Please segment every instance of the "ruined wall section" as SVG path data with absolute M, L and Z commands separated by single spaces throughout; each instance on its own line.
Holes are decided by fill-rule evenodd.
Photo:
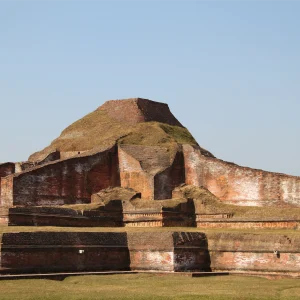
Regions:
M 153 101 L 147 99 L 137 98 L 131 98 L 133 99 L 119 100 L 113 100 L 107 101 L 100 107 L 97 109 L 106 111 L 108 115 L 112 118 L 121 122 L 127 122 L 125 123 L 135 124 L 143 122 L 149 122 L 154 121 L 182 127 L 180 123 L 171 112 L 167 104 Z
M 126 233 L 100 232 L 23 232 L 19 233 L 4 233 L 2 238 L 1 253 L 1 267 L 9 269 L 18 272 L 35 272 L 68 271 L 100 271 L 129 270 L 130 266 L 129 252 L 128 250 Z
M 98 153 L 89 155 L 84 155 L 69 159 L 51 163 L 17 174 L 6 177 L 7 182 L 6 184 L 7 188 L 5 193 L 2 193 L 2 201 L 11 202 L 13 197 L 13 205 L 56 205 L 86 203 L 90 203 L 91 199 L 91 195 L 101 190 L 110 186 L 120 186 L 120 178 L 118 168 L 118 158 L 116 146 Z M 9 192 L 9 185 L 10 183 L 11 192 Z
M 6 163 L 0 164 L 0 203 L 1 205 L 5 205 L 5 203 L 2 203 L 1 196 L 2 185 L 3 186 L 4 186 L 5 191 L 7 188 L 7 181 L 3 179 L 3 184 L 2 182 L 2 178 L 15 173 L 16 172 L 16 168 L 15 163 L 8 162 Z
M 174 263 L 173 240 L 171 232 L 161 232 L 158 234 L 151 232 L 136 233 L 132 233 L 128 232 L 128 245 L 130 253 L 131 269 L 134 270 L 154 270 L 169 271 L 173 271 L 174 267 Z
M 154 121 L 162 123 L 165 123 L 174 126 L 178 126 L 182 127 L 182 125 L 175 117 L 171 112 L 168 105 L 167 104 L 153 101 L 139 98 L 137 98 L 137 104 L 139 108 L 143 114 L 145 122 L 149 122 Z
M 6 163 L 0 164 L 0 178 L 3 177 L 5 177 L 11 174 L 15 173 L 15 163 L 8 162 Z
M 299 273 L 300 258 L 300 254 L 299 250 L 300 242 L 299 238 L 295 236 L 279 235 L 273 234 L 269 235 L 263 234 L 254 234 L 246 233 L 242 234 L 238 233 L 213 233 L 208 235 L 208 248 L 210 255 L 212 270 L 233 271 L 242 271 L 279 272 L 294 272 Z
M 13 175 L 11 175 L 4 177 L 0 178 L 1 182 L 1 195 L 0 193 L 1 205 L 3 207 L 9 207 L 13 205 Z
M 221 233 L 209 232 L 205 234 L 200 232 L 130 232 L 126 233 L 106 232 L 20 232 L 18 233 L 3 233 L 1 243 L 1 268 L 6 269 L 9 273 L 16 272 L 24 272 L 83 271 L 149 270 L 158 271 L 206 271 L 210 270 L 217 271 L 270 272 L 277 274 L 299 274 L 300 256 L 300 239 L 295 235 L 287 235 L 229 232 Z
M 167 148 L 152 146 L 130 145 L 121 145 L 119 148 L 119 156 L 121 180 L 121 186 L 127 188 L 131 188 L 141 193 L 142 198 L 152 200 L 168 199 L 172 198 L 172 190 L 185 181 L 183 154 L 179 148 L 177 152 L 171 154 Z
M 164 271 L 182 271 L 203 270 L 209 267 L 210 262 L 207 250 L 207 242 L 204 233 L 168 232 L 132 232 L 128 233 L 100 232 L 21 232 L 17 233 L 4 233 L 2 237 L 0 267 L 7 269 L 9 273 L 16 272 L 30 272 L 87 271 L 145 270 Z
M 198 148 L 190 145 L 183 145 L 185 162 L 186 178 L 186 183 L 191 185 L 204 186 L 221 200 L 229 204 L 252 206 L 300 206 L 300 177 L 299 177 L 253 169 L 247 167 L 243 167 L 214 158 L 206 157 L 201 154 Z
M 131 270 L 148 270 L 171 271 L 179 272 L 177 271 L 208 270 L 210 265 L 209 255 L 207 249 L 207 241 L 205 235 L 202 233 L 176 232 L 150 232 L 132 233 L 128 232 L 128 246 L 130 254 Z
M 118 150 L 120 174 L 121 186 L 125 188 L 131 188 L 136 191 L 141 193 L 142 198 L 147 199 L 153 199 L 154 195 L 153 191 L 154 189 L 153 176 L 147 173 L 143 170 L 139 161 L 130 155 L 124 150 L 119 146 Z
M 112 118 L 120 122 L 124 122 L 132 124 L 141 123 L 139 122 L 144 122 L 144 117 L 137 104 L 137 100 L 133 98 L 134 99 L 129 99 L 125 101 L 113 100 L 106 101 L 103 105 L 98 108 L 99 110 L 103 110 Z
M 182 151 L 178 151 L 175 156 L 173 162 L 170 167 L 167 168 L 163 171 L 155 175 L 154 180 L 154 199 L 159 200 L 167 199 L 171 199 L 173 190 L 178 186 L 185 183 L 184 159 Z

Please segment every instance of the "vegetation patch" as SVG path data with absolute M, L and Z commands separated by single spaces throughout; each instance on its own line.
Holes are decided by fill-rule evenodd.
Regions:
M 127 144 L 151 146 L 158 146 L 165 147 L 171 150 L 177 149 L 177 143 L 182 144 L 186 144 L 197 145 L 197 143 L 187 129 L 177 126 L 173 126 L 157 122 L 144 122 L 133 125 L 125 122 L 120 122 L 112 118 L 103 110 L 96 110 L 72 124 L 63 131 L 60 136 L 56 139 L 47 147 L 41 151 L 35 153 L 30 156 L 29 160 L 33 161 L 37 161 L 42 159 L 50 153 L 54 151 L 66 152 L 87 151 L 103 146 L 108 146 L 116 143 L 123 144 Z

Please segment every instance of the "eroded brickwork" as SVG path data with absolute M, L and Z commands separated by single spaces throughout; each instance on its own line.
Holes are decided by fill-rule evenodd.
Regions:
M 208 249 L 210 254 L 211 264 L 211 269 L 216 270 L 254 271 L 281 272 L 299 272 L 300 268 L 300 255 L 299 248 L 300 242 L 299 238 L 294 236 L 280 235 L 253 234 L 223 233 L 219 234 L 211 234 L 208 238 Z
M 74 271 L 129 270 L 130 264 L 126 233 L 104 233 L 82 232 L 34 232 L 30 233 L 5 233 L 2 238 L 1 257 L 1 267 L 24 272 Z
M 189 145 L 183 145 L 185 162 L 186 178 L 186 183 L 191 185 L 204 186 L 221 200 L 229 204 L 256 206 L 300 206 L 300 177 L 292 176 L 253 169 L 247 167 L 243 167 L 214 158 L 203 156 L 197 148 Z
M 121 186 L 125 188 L 131 188 L 141 193 L 142 197 L 145 199 L 153 199 L 154 197 L 153 179 L 153 175 L 144 172 L 139 162 L 133 157 L 127 153 L 126 153 L 120 146 L 118 150 L 119 156 L 120 176 L 121 182 Z
M 146 233 L 78 232 L 22 232 L 20 233 L 7 233 L 3 234 L 1 247 L 1 268 L 6 268 L 13 272 L 71 271 L 136 270 L 177 271 L 201 270 L 207 268 L 208 259 L 203 259 L 207 250 L 207 243 L 204 234 L 200 233 L 185 233 L 181 232 L 175 233 L 170 232 Z
M 3 163 L 5 164 L 0 164 L 0 178 L 3 177 L 7 176 L 11 174 L 15 173 L 15 163 Z
M 118 157 L 116 147 L 112 148 L 92 155 L 82 156 L 51 163 L 17 174 L 6 177 L 7 181 L 6 186 L 12 186 L 12 191 L 2 191 L 1 196 L 2 201 L 6 203 L 11 202 L 11 196 L 13 196 L 13 205 L 56 205 L 82 203 L 90 203 L 91 199 L 91 195 L 101 190 L 110 186 L 120 186 L 120 180 L 118 168 Z
M 184 160 L 183 154 L 181 151 L 176 153 L 175 157 L 171 166 L 167 168 L 163 171 L 155 175 L 154 180 L 154 199 L 172 199 L 172 191 L 178 186 L 185 183 Z
M 4 177 L 0 178 L 1 182 L 1 191 L 0 189 L 1 195 L 0 197 L 1 201 L 1 206 L 6 207 L 12 206 L 13 204 L 13 175 L 11 175 Z
M 97 109 L 103 110 L 107 112 L 109 116 L 119 121 L 134 124 L 142 122 L 147 122 L 154 121 L 168 124 L 178 126 L 182 126 L 178 120 L 174 116 L 170 111 L 168 105 L 166 104 L 140 98 L 135 98 L 131 99 L 128 99 L 124 101 L 113 100 L 107 101 L 100 107 Z
M 132 233 L 92 232 L 23 232 L 19 233 L 4 233 L 2 237 L 1 250 L 1 268 L 5 268 L 10 272 L 76 271 L 129 270 L 178 271 L 206 271 L 210 270 L 235 271 L 254 271 L 284 273 L 299 273 L 300 267 L 300 240 L 296 235 L 256 234 L 234 232 L 230 233 L 210 233 L 206 235 L 200 232 L 138 232 Z
M 175 187 L 185 182 L 184 161 L 183 155 L 180 149 L 173 156 L 169 153 L 167 148 L 159 147 L 132 145 L 123 145 L 119 147 L 119 158 L 121 178 L 121 183 L 122 187 L 131 188 L 141 193 L 143 199 L 153 199 L 157 200 L 162 199 L 168 199 L 172 198 L 172 192 Z
M 234 220 L 206 221 L 197 221 L 197 227 L 201 229 L 212 229 L 216 228 L 217 229 L 221 228 L 228 229 L 265 229 L 300 229 L 300 220 L 254 220 L 256 221 L 248 220 L 239 220 L 241 221 Z
M 16 172 L 16 170 L 15 163 L 3 163 L 5 164 L 0 164 L 0 200 L 0 204 L 2 204 L 1 195 L 2 180 L 1 179 L 3 177 L 5 177 Z M 5 187 L 5 189 L 7 189 L 7 185 Z M 5 184 L 7 183 L 3 183 Z

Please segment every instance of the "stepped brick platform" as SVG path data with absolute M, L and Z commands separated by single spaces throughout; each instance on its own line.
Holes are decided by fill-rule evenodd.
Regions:
M 296 236 L 257 233 L 253 234 L 247 233 L 241 234 L 237 232 L 227 233 L 171 232 L 51 232 L 30 232 L 6 233 L 2 234 L 1 255 L 1 274 L 77 272 L 113 272 L 128 271 L 185 272 L 229 272 L 262 276 L 284 277 L 288 276 L 295 277 L 299 276 L 300 254 L 300 238 Z M 196 273 L 192 276 L 203 276 Z
M 209 262 L 207 248 L 207 242 L 204 234 L 200 233 L 168 232 L 153 233 L 149 232 L 134 233 L 98 232 L 21 232 L 19 233 L 4 233 L 2 237 L 1 254 L 1 268 L 10 273 L 31 273 L 69 271 L 111 271 L 134 270 L 179 271 L 205 270 L 209 269 Z

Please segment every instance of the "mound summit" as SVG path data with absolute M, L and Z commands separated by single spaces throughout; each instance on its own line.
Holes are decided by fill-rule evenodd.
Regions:
M 56 151 L 63 152 L 67 152 L 70 156 L 72 151 L 76 154 L 106 146 L 117 144 L 128 144 L 154 146 L 173 148 L 178 144 L 186 144 L 197 145 L 197 143 L 188 130 L 181 125 L 181 124 L 170 111 L 167 104 L 140 98 L 133 98 L 124 100 L 111 100 L 106 102 L 96 110 L 77 121 L 65 129 L 58 138 L 53 141 L 51 145 L 39 152 L 35 153 L 29 157 L 29 161 L 36 162 L 42 160 L 51 153 Z M 202 148 L 204 154 L 212 156 L 208 151 Z

